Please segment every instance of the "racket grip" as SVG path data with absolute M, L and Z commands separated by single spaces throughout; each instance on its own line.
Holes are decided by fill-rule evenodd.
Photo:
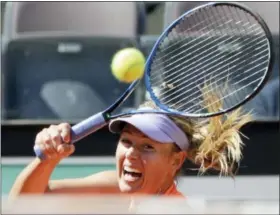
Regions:
M 96 131 L 100 129 L 106 125 L 107 123 L 106 119 L 104 117 L 103 111 L 99 113 L 94 115 L 86 119 L 75 125 L 71 128 L 71 142 L 72 144 L 78 141 Z M 34 151 L 36 156 L 41 159 L 45 159 L 45 157 L 42 151 L 38 145 L 35 145 L 34 147 Z
M 71 130 L 71 143 L 74 143 L 78 141 L 96 131 L 107 125 L 107 122 L 105 118 L 104 117 L 104 113 L 102 112 L 99 113 L 94 115 L 88 118 L 73 126 Z

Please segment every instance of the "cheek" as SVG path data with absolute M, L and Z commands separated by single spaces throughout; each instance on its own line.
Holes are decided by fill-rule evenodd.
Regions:
M 121 167 L 123 162 L 125 158 L 125 151 L 123 147 L 119 144 L 118 145 L 116 151 L 115 158 L 116 156 L 116 161 L 117 169 L 121 169 L 119 168 Z
M 161 177 L 164 175 L 166 175 L 166 173 L 170 171 L 170 163 L 167 157 L 158 156 L 154 155 L 156 156 L 146 156 L 143 158 L 143 162 L 145 166 L 146 177 L 147 176 L 156 178 Z

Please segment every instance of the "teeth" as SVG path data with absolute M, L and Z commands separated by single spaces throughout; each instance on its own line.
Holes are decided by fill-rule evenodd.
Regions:
M 124 170 L 128 172 L 141 173 L 139 170 L 128 167 L 125 167 Z

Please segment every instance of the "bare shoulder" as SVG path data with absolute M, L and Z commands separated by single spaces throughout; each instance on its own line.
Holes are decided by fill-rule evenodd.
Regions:
M 109 170 L 111 171 L 104 171 L 90 175 L 86 177 L 69 179 L 55 180 L 50 181 L 49 185 L 49 189 L 48 192 L 55 193 L 119 193 L 119 190 L 117 176 L 117 171 L 113 171 Z
M 109 171 L 104 171 L 93 174 L 84 178 L 84 180 L 87 180 L 93 183 L 101 184 L 116 185 L 118 186 L 118 182 L 117 173 L 115 170 L 107 170 Z

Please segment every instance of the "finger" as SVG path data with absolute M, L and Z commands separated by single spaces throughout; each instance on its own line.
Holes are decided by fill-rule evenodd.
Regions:
M 61 132 L 61 137 L 64 143 L 70 143 L 71 135 L 71 128 L 70 124 L 66 123 L 62 123 L 59 125 L 58 126 Z
M 35 144 L 39 147 L 41 151 L 44 155 L 45 156 L 48 158 L 52 158 L 56 156 L 57 156 L 58 153 L 56 151 L 53 147 L 52 144 L 46 144 L 42 142 L 38 144 Z
M 48 144 L 50 145 L 43 145 L 45 154 L 45 156 L 48 156 L 46 157 L 52 159 L 57 157 L 58 155 L 58 153 L 55 148 L 54 148 L 52 144 Z
M 40 137 L 39 144 L 44 144 L 51 145 L 52 143 L 51 136 L 49 134 L 48 129 L 44 128 L 46 129 L 43 129 L 40 133 Z
M 47 131 L 47 129 L 43 129 L 42 131 L 37 134 L 35 141 L 35 145 L 40 148 L 41 152 L 48 158 L 49 158 L 49 154 L 54 153 L 53 151 L 55 150 L 51 150 L 51 147 L 46 147 L 48 146 L 52 146 L 50 137 Z
M 63 143 L 62 140 L 61 136 L 60 131 L 59 131 L 57 126 L 50 126 L 50 129 L 49 127 L 48 132 L 51 138 L 52 143 L 54 147 L 54 148 L 58 149 L 56 148 Z
M 52 154 L 57 154 L 56 149 L 55 149 L 53 144 L 51 135 L 50 134 L 48 129 L 44 129 L 41 133 L 42 143 L 39 145 L 43 145 L 45 154 L 51 155 Z
M 59 146 L 58 149 L 58 153 L 61 155 L 68 155 L 72 154 L 75 150 L 75 146 L 72 144 L 63 144 Z

